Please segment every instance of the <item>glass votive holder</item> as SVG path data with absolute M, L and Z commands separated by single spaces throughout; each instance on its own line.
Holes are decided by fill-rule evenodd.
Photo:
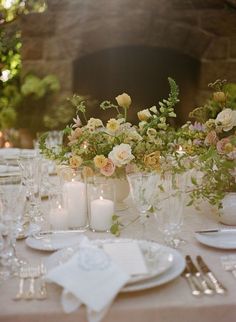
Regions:
M 83 176 L 82 169 L 72 170 L 74 169 L 68 169 L 71 174 L 61 180 L 63 194 L 64 202 L 66 205 L 68 213 L 68 228 L 73 229 L 84 231 L 88 229 L 89 225 L 88 217 L 87 196 L 87 179 Z
M 110 228 L 112 225 L 112 216 L 114 215 L 115 207 L 115 191 L 113 183 L 103 182 L 105 183 L 90 183 L 88 186 L 88 207 L 89 213 L 90 229 L 94 232 L 110 232 Z
M 53 230 L 64 230 L 68 229 L 68 213 L 66 205 L 64 201 L 63 195 L 61 191 L 55 191 L 50 193 L 50 204 L 49 217 L 48 219 L 50 227 Z

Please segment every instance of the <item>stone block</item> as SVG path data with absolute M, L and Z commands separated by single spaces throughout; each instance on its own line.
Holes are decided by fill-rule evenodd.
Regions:
M 55 20 L 56 16 L 55 13 L 51 13 L 47 11 L 43 13 L 34 13 L 26 15 L 23 15 L 20 20 L 20 27 L 22 31 L 23 36 L 26 37 L 31 37 L 38 36 L 40 37 L 53 35 L 55 31 Z
M 222 36 L 235 36 L 236 32 L 236 10 L 232 11 L 228 10 L 224 9 L 226 10 L 214 10 L 203 12 L 201 14 L 201 27 L 208 32 L 213 33 L 211 34 Z
M 229 50 L 229 40 L 228 38 L 218 37 L 214 37 L 211 41 L 208 47 L 204 53 L 203 57 L 207 59 L 227 59 Z
M 199 59 L 200 61 L 202 57 L 202 56 L 206 49 L 209 45 L 211 41 L 212 37 L 212 36 L 196 28 L 192 28 L 186 41 L 184 45 L 185 51 L 187 53 L 191 56 Z
M 43 58 L 43 50 L 44 40 L 41 38 L 37 37 L 25 38 L 23 37 L 22 41 L 22 45 L 21 52 L 23 61 L 24 60 L 39 60 Z
M 234 38 L 233 36 L 230 40 L 230 57 L 235 58 L 236 58 L 236 35 Z

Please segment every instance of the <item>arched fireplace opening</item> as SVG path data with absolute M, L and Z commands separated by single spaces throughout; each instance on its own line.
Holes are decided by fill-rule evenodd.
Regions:
M 136 112 L 141 109 L 150 107 L 159 103 L 157 102 L 168 96 L 169 88 L 167 78 L 169 76 L 175 79 L 180 88 L 180 102 L 176 108 L 178 115 L 177 123 L 182 124 L 187 120 L 189 112 L 196 106 L 195 102 L 195 98 L 197 94 L 197 85 L 200 67 L 200 62 L 196 59 L 172 49 L 154 47 L 136 46 L 123 47 L 106 49 L 85 56 L 80 58 L 74 62 L 73 89 L 75 93 L 82 95 L 89 96 L 90 102 L 89 116 L 100 117 L 105 120 L 112 116 L 106 110 L 106 114 L 97 107 L 99 102 L 106 100 L 110 100 L 114 102 L 116 96 L 124 92 L 128 93 L 132 98 L 132 107 L 130 111 L 130 117 L 133 122 L 137 121 Z

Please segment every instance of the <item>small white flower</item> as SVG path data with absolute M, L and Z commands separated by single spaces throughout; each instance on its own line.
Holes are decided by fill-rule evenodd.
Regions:
M 155 137 L 157 133 L 156 129 L 152 128 L 148 128 L 147 133 L 147 135 L 149 138 L 150 139 L 156 138 Z
M 226 132 L 231 130 L 235 125 L 236 127 L 236 110 L 233 110 L 229 108 L 226 108 L 218 114 L 216 119 L 215 122 L 216 126 L 218 126 L 223 129 L 222 130 Z
M 111 159 L 115 166 L 120 167 L 129 163 L 134 157 L 132 154 L 131 146 L 128 144 L 126 144 L 122 143 L 122 144 L 115 146 L 108 156 L 110 160 Z
M 82 124 L 80 119 L 78 115 L 77 114 L 76 118 L 73 118 L 74 124 L 72 127 L 72 128 L 76 128 L 81 126 Z
M 157 112 L 157 107 L 156 106 L 152 106 L 150 109 L 150 111 L 156 114 L 157 114 L 158 110 Z

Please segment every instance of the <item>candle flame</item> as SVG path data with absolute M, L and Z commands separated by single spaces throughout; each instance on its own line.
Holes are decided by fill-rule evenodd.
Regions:
M 6 141 L 4 145 L 5 148 L 10 148 L 11 146 L 10 142 Z

